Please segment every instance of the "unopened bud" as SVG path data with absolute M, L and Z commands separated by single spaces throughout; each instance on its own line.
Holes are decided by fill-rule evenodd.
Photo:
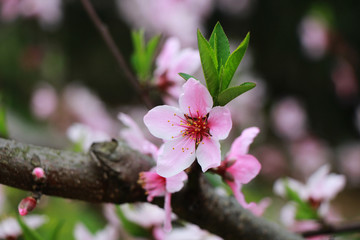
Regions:
M 35 198 L 31 197 L 27 197 L 23 199 L 22 199 L 18 206 L 18 210 L 20 215 L 23 216 L 27 215 L 30 212 L 36 207 L 37 201 Z
M 41 181 L 45 180 L 45 173 L 43 169 L 44 168 L 37 167 L 33 169 L 32 174 L 34 178 L 35 181 Z

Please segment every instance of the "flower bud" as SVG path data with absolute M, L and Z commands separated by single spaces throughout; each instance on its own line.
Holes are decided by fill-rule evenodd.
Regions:
M 27 215 L 30 212 L 36 207 L 37 201 L 35 198 L 31 197 L 27 197 L 23 199 L 22 199 L 18 206 L 18 210 L 20 215 L 23 216 Z
M 44 168 L 38 167 L 37 167 L 33 169 L 32 174 L 34 178 L 35 181 L 44 181 L 45 179 L 45 173 L 43 169 Z

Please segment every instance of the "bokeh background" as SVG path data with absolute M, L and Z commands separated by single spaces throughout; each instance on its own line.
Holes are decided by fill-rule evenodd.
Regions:
M 358 25 L 360 21 L 360 2 L 353 0 L 309 1 L 200 0 L 196 1 L 128 0 L 102 1 L 92 1 L 97 12 L 108 28 L 120 50 L 129 63 L 132 52 L 131 31 L 135 29 L 144 29 L 147 38 L 161 33 L 160 47 L 170 36 L 179 37 L 182 47 L 197 48 L 196 32 L 198 28 L 208 38 L 216 22 L 220 22 L 229 38 L 232 50 L 236 48 L 249 31 L 251 35 L 249 49 L 235 77 L 237 83 L 248 81 L 257 82 L 257 87 L 241 96 L 228 105 L 233 111 L 234 128 L 228 141 L 224 143 L 224 150 L 229 149 L 231 141 L 246 127 L 259 126 L 261 133 L 251 148 L 251 153 L 257 156 L 263 167 L 259 177 L 245 189 L 248 199 L 258 200 L 266 196 L 273 197 L 272 184 L 278 177 L 289 176 L 305 181 L 316 169 L 326 163 L 331 164 L 333 171 L 347 176 L 346 189 L 335 199 L 334 206 L 345 220 L 359 220 L 360 154 L 360 97 L 359 76 L 360 33 Z M 86 13 L 80 1 L 70 0 L 0 0 L 0 85 L 1 107 L 6 110 L 7 125 L 10 138 L 29 143 L 65 149 L 74 148 L 67 133 L 73 123 L 80 122 L 117 137 L 122 126 L 115 116 L 121 111 L 133 116 L 140 123 L 146 109 L 120 69 Z M 49 225 L 65 220 L 62 239 L 72 239 L 74 224 L 82 221 L 93 232 L 103 227 L 106 221 L 102 216 L 100 206 L 53 198 L 44 198 L 39 207 L 38 213 L 43 213 L 50 217 Z M 17 204 L 27 193 L 5 187 L 6 203 L 0 220 L 15 215 Z M 283 202 L 274 200 L 264 216 L 277 222 L 279 207 Z M 194 76 L 203 79 L 200 69 Z M 40 231 L 47 232 L 46 225 Z

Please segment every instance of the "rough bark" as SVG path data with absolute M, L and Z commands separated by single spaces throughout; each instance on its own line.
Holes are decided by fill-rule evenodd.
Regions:
M 109 202 L 118 204 L 129 202 L 138 202 L 146 200 L 145 192 L 137 182 L 139 172 L 149 170 L 152 166 L 152 160 L 148 157 L 130 149 L 124 144 L 120 142 L 101 143 L 94 145 L 88 154 L 77 153 L 26 144 L 0 138 L 0 183 L 13 187 L 29 191 L 33 191 L 39 187 L 33 179 L 31 172 L 36 167 L 42 167 L 46 173 L 46 181 L 41 187 L 42 193 L 48 195 L 81 200 L 91 202 Z M 291 233 L 264 219 L 253 216 L 250 212 L 241 208 L 233 198 L 227 198 L 217 195 L 200 172 L 194 169 L 189 177 L 189 182 L 183 190 L 173 195 L 172 200 L 172 206 L 174 211 L 178 216 L 226 239 L 246 239 L 301 240 L 300 236 Z M 162 205 L 162 199 L 156 199 L 155 204 Z

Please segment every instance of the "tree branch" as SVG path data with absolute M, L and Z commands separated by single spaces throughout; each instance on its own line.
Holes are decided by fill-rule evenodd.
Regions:
M 32 191 L 36 186 L 31 173 L 34 167 L 42 167 L 46 173 L 46 181 L 42 188 L 43 194 L 92 202 L 109 202 L 118 204 L 127 202 L 146 201 L 145 192 L 137 182 L 139 172 L 149 170 L 152 166 L 152 160 L 148 157 L 140 154 L 128 148 L 125 144 L 118 142 L 99 143 L 94 144 L 89 154 L 83 154 L 20 143 L 0 138 L 0 183 L 24 190 Z M 196 176 L 190 176 L 188 184 L 183 190 L 173 195 L 172 204 L 174 211 L 178 216 L 226 239 L 253 239 L 301 240 L 300 236 L 291 233 L 264 219 L 256 217 L 246 210 L 242 209 L 234 199 L 218 196 L 207 182 L 201 173 Z M 159 205 L 163 204 L 163 198 L 156 198 L 155 203 Z

